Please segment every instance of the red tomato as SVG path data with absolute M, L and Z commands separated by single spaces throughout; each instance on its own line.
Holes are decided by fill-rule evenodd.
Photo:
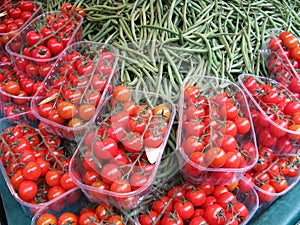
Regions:
M 66 192 L 61 186 L 54 186 L 50 188 L 49 187 L 47 198 L 48 196 L 49 201 L 50 200 L 54 199 L 60 196 Z
M 118 193 L 127 193 L 131 192 L 131 187 L 130 183 L 126 180 L 125 180 L 119 179 L 121 180 L 117 180 L 112 183 L 110 187 L 110 191 Z
M 152 204 L 152 209 L 159 214 L 161 213 L 164 208 L 165 208 L 165 212 L 171 212 L 173 207 L 173 205 L 172 201 L 169 197 L 165 196 L 162 196 L 159 200 L 155 200 Z
M 206 225 L 208 224 L 206 220 L 201 216 L 197 216 L 197 217 L 192 218 L 189 224 L 192 225 Z
M 261 202 L 268 202 L 272 201 L 275 198 L 276 194 L 275 196 L 276 191 L 274 187 L 272 185 L 268 184 L 262 184 L 264 185 L 260 186 L 261 191 L 258 191 L 258 195 Z
M 76 106 L 73 104 L 69 102 L 65 101 L 61 101 L 58 105 L 57 108 L 57 112 L 60 117 L 64 119 L 70 119 L 74 117 L 76 113 Z
M 164 214 L 164 215 L 161 220 L 161 224 L 166 225 L 183 225 L 184 223 L 182 219 L 178 214 L 179 213 L 175 212 L 172 214 Z
M 35 162 L 29 162 L 23 169 L 22 174 L 25 179 L 30 180 L 34 180 L 38 179 L 41 175 L 42 171 L 38 163 L 34 161 Z
M 128 87 L 122 85 L 118 85 L 120 86 L 115 87 L 113 91 L 113 98 L 117 101 L 119 101 L 124 102 L 129 101 L 131 95 L 130 90 Z
M 20 184 L 18 192 L 19 193 L 19 197 L 23 200 L 27 202 L 30 202 L 36 195 L 38 191 L 38 187 L 36 183 L 33 181 L 27 180 L 25 180 Z
M 134 132 L 128 132 L 127 135 L 127 137 L 121 141 L 122 144 L 125 149 L 129 152 L 140 152 L 142 150 L 143 146 L 143 139 L 140 133 Z
M 90 121 L 94 115 L 96 110 L 95 106 L 91 104 L 81 104 L 78 109 L 80 118 L 86 121 Z
M 209 148 L 205 153 L 205 159 L 209 164 L 212 167 L 222 167 L 226 161 L 226 154 L 224 150 L 220 148 Z
M 47 47 L 50 51 L 52 55 L 55 55 L 53 56 L 60 54 L 64 49 L 64 45 L 62 41 L 57 38 L 53 37 L 47 40 Z
M 274 51 L 278 50 L 283 44 L 282 40 L 280 38 L 274 37 L 275 38 L 271 38 L 269 41 L 269 48 Z
M 218 204 L 213 204 L 209 206 L 205 209 L 204 217 L 210 225 L 214 225 L 225 224 L 225 210 Z
M 113 208 L 105 203 L 102 203 L 98 205 L 95 210 L 97 217 L 100 220 L 108 220 L 109 218 L 113 213 Z
M 103 181 L 108 184 L 112 184 L 114 182 L 118 180 L 122 177 L 122 175 L 121 171 L 120 171 L 118 166 L 114 164 L 108 163 L 109 164 L 105 164 L 102 168 L 100 174 Z
M 65 212 L 61 214 L 58 218 L 57 225 L 61 225 L 70 224 L 77 225 L 78 223 L 78 216 L 76 214 L 69 212 Z
M 228 192 L 225 192 L 221 194 L 217 197 L 217 203 L 226 210 L 226 211 L 232 207 L 232 205 L 236 204 L 237 203 L 237 199 L 235 195 L 233 193 L 226 191 Z
M 76 185 L 71 177 L 69 172 L 65 172 L 67 173 L 64 173 L 60 179 L 60 184 L 65 190 L 69 190 L 76 187 Z
M 149 215 L 145 214 L 139 216 L 139 221 L 141 225 L 152 225 L 154 221 L 158 220 L 157 221 L 155 224 L 158 225 L 162 224 L 161 223 L 159 219 L 157 219 L 158 217 L 159 214 L 156 212 L 152 210 L 150 210 L 149 213 Z
M 141 187 L 145 186 L 147 184 L 148 180 L 148 176 L 143 175 L 138 173 L 135 173 L 131 175 L 130 178 L 129 182 L 131 186 L 132 191 L 139 189 Z
M 97 139 L 95 140 L 92 146 L 95 156 L 99 159 L 107 159 L 114 158 L 117 154 L 118 147 L 117 143 L 114 139 L 110 138 L 105 138 L 101 140 L 99 139 Z
M 275 188 L 276 192 L 279 193 L 287 189 L 288 185 L 289 185 L 288 182 L 285 177 L 281 175 L 276 175 L 278 176 L 275 176 L 271 179 L 270 184 L 271 185 Z
M 36 225 L 53 225 L 57 224 L 57 220 L 56 218 L 53 214 L 45 213 L 41 215 L 38 219 Z
M 184 201 L 176 201 L 173 208 L 178 214 L 180 218 L 181 217 L 182 220 L 187 220 L 191 218 L 193 216 L 194 212 L 194 207 L 192 203 L 188 201 L 182 202 Z
M 81 214 L 78 221 L 79 221 L 79 225 L 95 225 L 99 224 L 97 222 L 98 219 L 97 216 L 95 212 L 86 212 L 82 214 Z
M 205 191 L 200 188 L 199 188 L 195 190 L 188 190 L 186 194 L 187 201 L 188 199 L 195 207 L 199 207 L 200 206 L 204 203 L 206 199 L 206 195 Z
M 45 180 L 48 185 L 52 187 L 52 186 L 56 186 L 60 185 L 60 180 L 62 176 L 62 175 L 61 171 L 57 170 L 50 170 L 46 173 L 45 178 Z

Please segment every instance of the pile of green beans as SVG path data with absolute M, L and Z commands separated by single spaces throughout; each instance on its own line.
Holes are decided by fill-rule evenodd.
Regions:
M 169 96 L 177 104 L 184 77 L 191 75 L 211 75 L 221 77 L 226 77 L 233 81 L 237 81 L 237 76 L 243 73 L 249 73 L 264 76 L 268 76 L 260 50 L 274 28 L 279 28 L 293 32 L 296 36 L 300 37 L 300 21 L 299 16 L 300 0 L 260 0 L 254 1 L 244 0 L 121 0 L 69 0 L 76 7 L 82 7 L 85 11 L 86 15 L 83 26 L 83 39 L 111 44 L 120 50 L 119 69 L 120 82 L 137 89 L 144 89 Z M 176 146 L 176 123 L 169 138 L 165 156 L 171 155 Z M 44 5 L 45 12 L 59 9 L 63 2 L 58 0 L 47 0 Z M 171 165 L 176 164 L 173 157 L 166 157 L 164 163 Z M 163 171 L 157 181 L 164 180 L 165 171 Z
M 240 73 L 248 73 L 266 76 L 268 75 L 259 51 L 269 35 L 272 28 L 279 28 L 290 30 L 299 36 L 300 24 L 298 11 L 300 7 L 300 1 L 279 0 L 260 0 L 256 1 L 220 0 L 204 0 L 200 1 L 192 0 L 111 0 L 71 0 L 74 6 L 84 8 L 86 15 L 83 30 L 83 39 L 111 44 L 120 49 L 120 63 L 119 67 L 120 81 L 134 87 L 146 84 L 151 86 L 150 90 L 170 96 L 176 102 L 183 79 L 187 76 L 197 74 L 202 75 L 210 73 L 215 76 L 227 77 L 234 82 Z M 58 9 L 63 2 L 56 0 L 50 0 L 45 3 L 46 10 L 50 11 Z

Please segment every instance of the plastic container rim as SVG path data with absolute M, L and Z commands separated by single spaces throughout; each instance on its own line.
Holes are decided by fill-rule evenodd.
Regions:
M 184 153 L 183 149 L 181 146 L 181 135 L 177 135 L 177 144 L 176 149 L 180 151 L 181 157 L 182 155 L 185 161 L 185 162 L 200 170 L 210 172 L 234 172 L 239 173 L 244 172 L 250 169 L 257 163 L 258 159 L 258 150 L 256 142 L 256 137 L 254 129 L 252 125 L 250 126 L 252 136 L 256 151 L 255 158 L 253 158 L 253 162 L 249 165 L 245 167 L 241 168 L 222 168 L 204 167 L 195 163 L 190 160 L 188 156 Z M 189 79 L 196 77 L 201 77 L 198 75 L 193 75 L 195 76 L 190 76 L 185 78 L 183 82 L 180 99 L 179 100 L 180 104 L 179 105 L 179 118 L 182 118 L 183 114 L 184 91 L 184 86 L 188 83 Z M 211 79 L 218 80 L 226 82 L 230 85 L 234 86 L 239 90 L 243 97 L 244 101 L 248 104 L 248 102 L 245 95 L 243 91 L 239 86 L 227 79 L 209 76 L 200 76 L 207 79 Z M 247 110 L 247 115 L 248 113 L 250 123 L 253 124 L 249 108 L 249 104 Z M 182 121 L 183 120 L 179 119 L 179 126 L 177 127 L 182 127 Z

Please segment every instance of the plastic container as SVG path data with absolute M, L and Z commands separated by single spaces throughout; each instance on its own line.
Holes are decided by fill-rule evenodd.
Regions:
M 146 196 L 146 197 L 139 205 L 139 206 L 130 212 L 131 217 L 135 220 L 134 224 L 140 225 L 139 218 L 142 215 L 148 215 L 154 202 L 154 201 L 163 199 L 163 195 L 164 196 L 167 196 L 172 199 L 181 197 L 176 197 L 176 194 L 170 195 L 170 193 L 174 193 L 173 190 L 177 190 L 174 192 L 180 195 L 182 188 L 186 194 L 188 190 L 192 190 L 196 191 L 199 187 L 203 190 L 200 185 L 187 182 L 183 179 L 182 180 L 181 174 L 177 174 L 176 179 L 164 181 L 158 189 Z M 249 213 L 247 218 L 243 221 L 239 223 L 243 225 L 247 224 L 255 214 L 259 206 L 259 202 L 257 194 L 254 188 L 252 188 L 246 192 L 236 189 L 230 192 L 235 193 L 237 201 L 243 203 L 247 208 Z M 198 206 L 194 206 L 194 210 L 199 210 L 203 209 L 201 204 Z M 184 224 L 188 224 L 192 221 L 187 219 L 188 220 L 184 220 Z M 161 223 L 162 222 L 163 214 L 162 215 L 158 215 Z M 213 194 L 206 195 L 206 200 L 210 195 L 210 198 Z M 172 202 L 174 207 L 176 200 Z M 170 211 L 174 213 L 173 215 L 176 215 L 173 210 Z M 185 202 L 190 200 L 185 199 Z M 199 197 L 198 202 L 201 201 Z M 203 214 L 201 217 L 205 217 Z M 163 200 L 168 200 L 166 198 Z
M 73 179 L 90 201 L 99 203 L 103 201 L 119 209 L 131 209 L 137 206 L 151 188 L 161 161 L 161 157 L 165 148 L 175 115 L 175 106 L 169 98 L 157 94 L 139 91 L 131 90 L 131 102 L 134 102 L 138 108 L 137 114 L 140 116 L 151 116 L 146 119 L 146 126 L 143 131 L 138 131 L 128 125 L 130 120 L 136 118 L 134 115 L 123 112 L 123 102 L 112 101 L 112 96 L 108 97 L 103 104 L 96 120 L 96 126 L 90 128 L 87 132 L 85 136 L 79 144 L 78 148 L 72 158 L 70 165 L 70 171 Z M 86 181 L 86 173 L 94 173 L 104 183 L 103 188 L 97 188 L 97 185 Z M 154 132 L 160 132 L 160 143 L 153 141 L 146 141 L 146 132 Z M 127 185 L 126 191 L 120 192 L 113 188 L 117 186 L 119 181 Z M 161 113 L 167 112 L 166 108 L 162 111 L 154 111 L 163 106 L 168 106 L 168 122 Z M 143 174 L 142 178 L 136 179 L 144 181 L 140 183 L 134 183 L 135 178 L 139 177 Z M 149 114 L 149 108 L 142 109 L 146 105 L 150 105 L 153 112 Z M 109 146 L 120 146 L 117 148 L 109 149 L 105 147 L 108 143 Z M 120 122 L 120 117 L 124 118 L 122 125 Z M 112 133 L 112 129 L 116 130 Z M 119 133 L 114 133 L 118 130 Z
M 298 155 L 299 151 L 297 146 L 299 145 L 300 132 L 297 123 L 294 123 L 292 118 L 295 113 L 300 113 L 300 107 L 296 107 L 300 104 L 300 101 L 290 92 L 284 87 L 276 81 L 269 78 L 246 74 L 242 74 L 238 79 L 241 86 L 248 97 L 248 101 L 258 142 L 260 146 L 271 148 L 274 152 L 274 154 L 285 155 Z M 245 82 L 248 81 L 257 82 L 253 90 L 247 89 L 249 84 Z M 267 94 L 271 92 L 267 89 L 271 86 L 271 87 L 278 92 L 272 91 L 274 99 L 269 101 L 270 95 Z M 256 97 L 259 95 L 261 96 L 260 98 Z
M 47 196 L 47 192 L 42 192 L 43 188 L 50 188 L 45 182 L 45 175 L 42 175 L 38 178 L 32 181 L 32 182 L 36 183 L 40 191 L 35 197 L 35 202 L 30 200 L 26 201 L 22 198 L 20 196 L 17 190 L 19 186 L 16 186 L 20 179 L 15 183 L 12 182 L 10 178 L 15 174 L 19 173 L 23 174 L 22 169 L 31 162 L 35 161 L 37 158 L 41 158 L 50 160 L 50 166 L 52 169 L 56 169 L 60 167 L 65 167 L 64 170 L 67 171 L 67 158 L 70 158 L 71 152 L 77 146 L 71 142 L 63 140 L 58 140 L 55 136 L 47 134 L 44 129 L 37 129 L 38 126 L 38 121 L 28 121 L 27 113 L 23 113 L 15 116 L 0 119 L 0 124 L 1 144 L 0 149 L 2 153 L 0 157 L 0 169 L 9 190 L 13 197 L 20 205 L 24 211 L 25 215 L 32 216 L 41 207 L 51 202 L 56 199 L 49 200 Z M 61 149 L 56 149 L 57 153 L 56 155 L 57 160 L 53 155 L 48 148 L 44 149 L 44 148 L 47 139 L 50 146 L 51 141 L 56 141 L 55 146 Z M 38 144 L 36 141 L 36 134 L 38 134 L 37 130 L 44 136 L 38 135 L 39 139 Z M 11 130 L 6 130 L 7 128 L 19 126 Z M 28 181 L 24 176 L 23 179 Z M 12 159 L 13 163 L 10 163 Z M 25 139 L 29 141 L 24 141 Z M 65 189 L 66 193 L 67 189 Z
M 246 177 L 241 180 L 245 187 L 245 184 L 250 187 L 252 186 L 257 192 L 259 199 L 260 207 L 261 207 L 260 211 L 266 210 L 276 199 L 284 195 L 291 190 L 294 186 L 298 184 L 300 177 L 299 172 L 299 164 L 296 158 L 293 160 L 297 161 L 298 165 L 294 164 L 294 162 L 286 156 L 278 156 L 270 163 L 269 167 L 258 173 L 253 170 L 248 172 L 249 174 L 256 173 L 256 174 L 251 176 L 255 179 L 253 181 Z M 292 177 L 286 173 L 282 169 L 274 178 L 270 177 L 271 181 L 267 185 L 273 186 L 267 188 L 263 187 L 264 183 L 262 182 L 259 186 L 259 179 L 269 179 L 267 178 L 263 178 L 266 173 L 270 176 L 270 174 L 274 173 L 271 168 L 275 168 L 276 165 L 280 163 L 281 160 L 286 160 L 291 168 L 294 167 L 296 168 L 291 172 L 295 174 Z M 283 189 L 285 181 L 282 183 L 283 177 L 287 182 L 287 187 Z M 273 185 L 276 183 L 277 187 Z M 253 182 L 258 182 L 256 184 Z M 271 188 L 274 187 L 275 189 Z
M 82 138 L 85 132 L 91 125 L 94 121 L 100 106 L 115 84 L 117 80 L 116 68 L 118 57 L 118 51 L 110 45 L 87 41 L 82 41 L 69 45 L 61 55 L 53 67 L 44 81 L 43 87 L 35 94 L 31 103 L 31 109 L 34 115 L 44 123 L 47 127 L 48 131 L 65 138 L 70 139 Z M 73 112 L 72 116 L 66 117 L 60 114 L 63 118 L 60 122 L 52 120 L 41 113 L 40 109 L 45 106 L 51 103 L 54 109 L 60 110 L 59 100 L 71 102 L 78 112 Z M 70 62 L 73 65 L 77 65 L 76 61 L 69 60 L 68 58 L 75 54 L 74 51 L 81 54 L 82 63 L 74 69 L 68 66 Z M 95 113 L 84 113 L 84 107 L 93 109 Z M 53 98 L 48 97 L 53 90 L 57 90 L 57 96 Z M 74 94 L 78 97 L 73 98 Z M 91 62 L 85 61 L 91 59 Z M 79 123 L 75 124 L 77 120 Z
M 18 70 L 20 72 L 25 75 L 36 76 L 43 76 L 41 71 L 46 67 L 51 67 L 59 57 L 58 53 L 54 54 L 52 51 L 49 57 L 49 51 L 40 47 L 42 46 L 40 42 L 31 41 L 29 44 L 25 36 L 30 32 L 29 36 L 33 34 L 32 32 L 41 33 L 41 29 L 47 25 L 51 26 L 56 31 L 54 31 L 43 39 L 45 44 L 48 48 L 48 41 L 52 37 L 62 35 L 61 40 L 63 40 L 65 34 L 70 38 L 63 44 L 65 49 L 71 43 L 81 40 L 82 34 L 82 26 L 83 18 L 81 15 L 77 14 L 65 21 L 64 25 L 54 23 L 59 19 L 53 17 L 58 17 L 62 14 L 58 11 L 54 11 L 56 12 L 51 12 L 42 14 L 37 17 L 33 20 L 16 35 L 12 38 L 8 42 L 5 47 L 6 50 L 11 57 L 12 61 Z M 66 33 L 63 29 L 66 29 L 69 22 L 70 24 L 73 20 L 74 27 L 70 30 L 70 34 Z M 36 45 L 39 45 L 39 50 L 35 53 L 34 53 Z M 28 46 L 26 54 L 23 52 L 24 46 Z M 36 54 L 36 57 L 33 57 L 32 54 Z
M 26 78 L 22 78 L 18 72 L 14 69 L 13 65 L 6 63 L 0 65 L 0 72 L 2 81 L 2 86 L 0 89 L 0 111 L 5 117 L 15 115 L 24 112 L 30 111 L 30 104 L 32 97 L 25 92 L 21 85 L 22 80 L 25 80 Z M 5 90 L 7 86 L 10 89 L 15 86 L 18 86 L 19 91 L 17 91 L 15 95 L 13 92 L 8 92 Z M 29 116 L 28 120 L 29 119 L 36 119 L 32 116 L 31 112 L 30 114 L 25 114 Z M 35 82 L 31 80 L 30 80 L 33 84 Z M 31 88 L 31 92 L 33 90 L 32 86 Z
M 180 99 L 179 108 L 179 123 L 177 135 L 177 147 L 183 160 L 182 169 L 186 179 L 194 183 L 200 183 L 207 179 L 221 185 L 234 183 L 248 170 L 256 164 L 258 157 L 255 134 L 253 128 L 247 101 L 243 92 L 237 85 L 225 79 L 207 76 L 192 76 L 186 78 L 183 83 Z M 247 129 L 231 132 L 227 127 L 237 126 L 235 120 L 241 120 L 242 117 L 247 123 Z M 233 164 L 225 164 L 227 158 L 232 157 L 233 153 L 237 156 L 232 158 L 240 158 Z
M 15 30 L 7 32 L 0 33 L 0 49 L 4 49 L 6 43 L 16 34 L 21 30 L 27 26 L 30 22 L 31 21 L 40 14 L 42 6 L 42 3 L 33 1 L 36 7 L 34 12 L 33 10 L 31 17 L 28 20 L 24 21 L 24 24 L 20 26 Z M 0 8 L 0 13 L 4 13 L 8 14 L 9 12 L 5 11 L 5 5 L 6 5 L 11 1 L 4 1 L 2 6 L 2 3 L 0 3 L 0 7 L 4 7 L 2 8 Z M 19 6 L 20 4 L 20 2 L 15 2 L 17 3 L 12 3 L 13 7 Z
M 272 43 L 273 50 L 271 49 L 269 44 L 271 39 L 276 40 L 273 38 L 278 38 L 280 41 L 277 41 L 278 44 L 281 41 L 279 36 L 284 31 L 277 28 L 271 30 L 271 35 L 264 44 L 262 50 L 260 51 L 262 56 L 264 57 L 265 64 L 273 78 L 278 82 L 287 88 L 298 97 L 300 92 L 300 88 L 299 81 L 300 77 L 297 71 L 299 67 L 299 61 L 292 59 L 291 55 L 291 51 L 284 47 L 284 44 L 280 44 L 276 45 L 276 43 L 274 48 Z
M 60 215 L 61 215 L 66 212 L 69 212 L 74 214 L 78 216 L 78 219 L 80 214 L 79 214 L 82 209 L 87 207 L 94 210 L 95 211 L 98 205 L 89 201 L 83 194 L 79 188 L 77 188 L 56 199 L 55 201 L 44 206 L 39 210 L 36 213 L 32 219 L 31 224 L 32 225 L 36 225 L 38 221 L 39 218 L 44 214 L 51 214 L 57 218 L 55 219 L 58 219 Z M 105 222 L 111 222 L 113 225 L 112 221 L 109 221 L 109 217 L 116 216 L 116 219 L 119 215 L 121 220 L 124 225 L 129 223 L 127 223 L 129 219 L 127 218 L 120 212 L 114 208 L 106 208 L 111 215 L 107 215 L 107 218 L 103 219 L 104 220 L 98 219 L 98 221 L 94 221 L 95 224 L 101 224 Z M 103 217 L 105 216 L 101 214 Z

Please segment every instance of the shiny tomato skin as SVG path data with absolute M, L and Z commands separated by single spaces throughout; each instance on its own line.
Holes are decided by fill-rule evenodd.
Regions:
M 53 214 L 45 213 L 41 215 L 38 219 L 36 225 L 56 225 L 57 223 L 57 219 Z
M 69 212 L 65 212 L 58 217 L 57 225 L 64 225 L 68 224 L 77 225 L 78 223 L 78 216 L 76 214 Z
M 38 187 L 36 183 L 33 181 L 25 180 L 20 184 L 18 192 L 19 193 L 19 197 L 23 200 L 28 202 L 32 200 L 36 195 L 38 191 Z

